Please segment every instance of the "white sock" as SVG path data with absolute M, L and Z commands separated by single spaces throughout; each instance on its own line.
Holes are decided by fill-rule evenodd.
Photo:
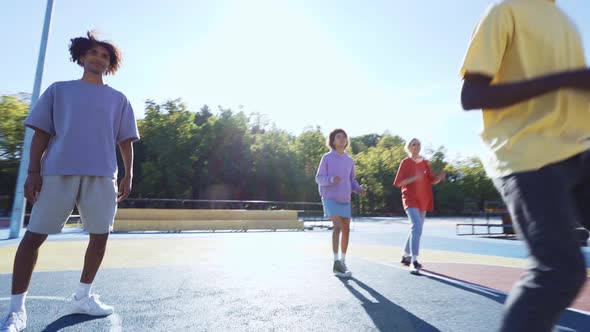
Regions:
M 341 259 L 344 263 L 346 257 L 346 253 L 342 253 L 341 255 Z
M 417 256 L 412 256 L 411 259 L 412 264 L 413 263 L 417 261 L 418 260 L 418 256 L 416 255 Z
M 90 295 L 92 284 L 90 284 L 80 283 L 78 288 L 75 294 L 76 299 L 81 299 L 90 297 Z
M 9 310 L 11 312 L 9 313 L 25 312 L 25 303 L 27 292 L 23 292 L 25 293 L 15 295 L 11 295 L 10 306 Z
M 404 253 L 403 257 L 408 258 L 406 257 L 411 257 L 411 254 L 406 252 L 407 253 Z
M 338 261 L 339 260 L 338 255 L 338 253 L 334 253 L 334 261 Z

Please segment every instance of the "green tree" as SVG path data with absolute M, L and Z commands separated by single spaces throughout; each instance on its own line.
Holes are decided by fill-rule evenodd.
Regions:
M 377 134 L 367 134 L 362 136 L 350 137 L 350 143 L 352 154 L 356 154 L 367 151 L 368 149 L 377 145 L 382 136 Z
M 449 189 L 456 187 L 450 185 L 445 185 L 446 181 L 433 186 L 434 207 L 436 212 L 450 211 L 455 208 L 456 199 L 455 192 Z M 427 151 L 427 158 L 432 171 L 436 176 L 440 175 L 444 171 L 446 172 L 448 164 L 446 160 L 446 150 L 442 145 L 435 150 Z M 453 207 L 449 206 L 453 204 Z
M 478 210 L 483 210 L 485 201 L 494 201 L 501 200 L 501 197 L 495 188 L 492 181 L 486 174 L 483 165 L 479 159 L 474 157 L 469 157 L 457 163 L 458 176 L 457 177 L 460 184 L 465 202 L 471 202 L 475 203 Z
M 140 177 L 135 177 L 140 181 L 136 182 L 138 189 L 137 194 L 144 197 L 159 198 L 167 198 L 190 197 L 191 193 L 190 180 L 193 175 L 193 148 L 192 143 L 196 125 L 194 123 L 194 113 L 189 112 L 180 99 L 168 101 L 160 105 L 150 100 L 146 102 L 146 111 L 145 119 L 138 124 L 142 138 L 137 145 L 137 156 Z
M 322 132 L 320 126 L 314 127 L 307 127 L 295 140 L 292 145 L 292 149 L 296 157 L 296 163 L 300 176 L 301 195 L 299 200 L 303 201 L 319 201 L 318 187 L 315 181 L 315 176 L 322 156 L 327 153 L 329 149 L 326 144 L 326 138 Z
M 291 143 L 294 139 L 285 131 L 274 128 L 256 134 L 253 138 L 253 144 L 251 145 L 252 161 L 252 175 L 248 178 L 251 180 L 248 186 L 248 197 L 261 200 L 278 200 L 291 201 L 298 200 L 300 195 L 302 186 L 300 174 L 303 173 L 297 168 L 296 157 L 290 149 Z
M 199 111 L 195 116 L 195 120 L 194 121 L 195 125 L 200 126 L 201 126 L 207 122 L 213 115 L 208 105 L 204 104 Z
M 264 115 L 256 113 L 246 116 L 243 111 L 236 112 L 220 106 L 214 115 L 206 104 L 196 113 L 191 113 L 179 99 L 159 104 L 149 100 L 146 104 L 146 117 L 138 122 L 142 139 L 136 146 L 135 195 L 141 197 L 164 198 L 241 199 L 300 201 L 320 201 L 315 176 L 320 159 L 329 149 L 320 127 L 309 127 L 296 137 L 278 128 Z M 347 152 L 355 159 L 357 180 L 368 189 L 368 194 L 356 200 L 363 213 L 378 214 L 403 213 L 400 190 L 392 185 L 401 161 L 407 157 L 404 147 L 405 141 L 400 137 L 386 132 L 382 135 L 370 134 L 351 138 L 351 145 Z M 480 161 L 475 158 L 467 158 L 451 163 L 447 162 L 446 149 L 442 147 L 425 152 L 433 170 L 438 175 L 444 168 L 448 180 L 434 187 L 435 201 L 435 211 L 443 213 L 459 213 L 472 203 L 480 210 L 486 200 L 498 200 L 499 196 L 484 171 Z
M 445 165 L 446 180 L 438 184 L 435 188 L 436 192 L 435 203 L 435 207 L 438 212 L 445 214 L 457 214 L 463 211 L 466 207 L 464 199 L 464 194 L 462 188 L 461 177 L 461 173 L 454 164 Z
M 0 96 L 0 196 L 0 210 L 8 210 L 14 194 L 16 182 L 23 144 L 25 128 L 22 123 L 28 112 L 29 107 L 28 103 L 22 96 L 8 95 Z
M 25 128 L 22 123 L 28 112 L 28 103 L 19 97 L 11 95 L 0 96 L 0 117 L 3 121 L 0 121 L 0 161 L 18 161 L 20 158 L 24 136 Z
M 252 143 L 248 118 L 243 112 L 233 113 L 231 109 L 220 107 L 218 116 L 208 123 L 210 127 L 204 129 L 210 136 L 206 139 L 211 144 L 207 150 L 207 177 L 201 185 L 205 186 L 201 197 L 211 199 L 247 199 L 247 190 L 248 178 L 251 174 L 252 162 L 250 147 Z
M 370 213 L 386 214 L 403 211 L 401 200 L 401 195 L 399 189 L 393 187 L 393 182 L 401 161 L 407 156 L 403 148 L 403 142 L 396 136 L 384 135 L 375 146 L 356 156 L 356 166 L 357 180 L 368 189 L 368 194 L 359 200 L 362 211 Z

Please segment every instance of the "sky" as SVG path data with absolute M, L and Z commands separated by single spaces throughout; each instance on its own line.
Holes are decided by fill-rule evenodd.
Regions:
M 280 0 L 168 0 L 104 0 L 97 2 L 55 0 L 42 86 L 42 91 L 53 82 L 81 78 L 82 69 L 69 61 L 68 47 L 70 38 L 84 35 L 87 30 L 97 30 L 100 38 L 113 41 L 123 52 L 123 65 L 116 75 L 106 78 L 107 84 L 125 93 L 130 100 L 139 119 L 143 117 L 145 100 L 152 99 L 159 103 L 180 97 L 194 112 L 206 103 L 215 110 L 220 106 L 265 114 L 278 127 L 298 136 L 307 126 L 320 126 L 325 133 L 337 126 L 346 129 L 350 136 L 388 132 L 406 138 L 419 137 L 427 148 L 445 145 L 451 157 L 475 155 L 480 149 L 481 112 L 462 112 L 459 101 L 460 85 L 459 69 L 473 28 L 491 2 L 487 0 L 426 1 Z M 0 55 L 0 94 L 32 91 L 45 9 L 44 0 L 0 1 L 0 39 L 3 45 Z M 590 47 L 590 2 L 586 0 L 556 1 L 576 24 L 581 33 L 585 47 Z

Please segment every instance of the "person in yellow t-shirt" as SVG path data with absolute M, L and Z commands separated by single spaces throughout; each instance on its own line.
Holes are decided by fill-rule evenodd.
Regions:
M 488 174 L 501 194 L 519 233 L 526 242 L 532 263 L 531 268 L 515 286 L 506 302 L 501 331 L 550 331 L 558 320 L 561 312 L 571 304 L 586 280 L 586 263 L 576 241 L 575 227 L 580 224 L 590 229 L 590 71 L 586 63 L 580 37 L 573 23 L 552 0 L 506 0 L 491 6 L 477 25 L 468 48 L 461 71 L 463 82 L 461 101 L 464 110 L 483 110 L 483 131 L 481 136 L 488 153 L 482 160 Z

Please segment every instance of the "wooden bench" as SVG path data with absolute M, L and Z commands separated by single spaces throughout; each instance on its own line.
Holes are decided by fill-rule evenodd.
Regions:
M 154 231 L 163 231 L 174 232 L 200 230 L 214 231 L 219 230 L 233 230 L 237 231 L 258 230 L 304 230 L 303 223 L 298 220 L 297 211 L 285 210 L 203 210 L 181 209 L 142 209 L 125 208 L 117 210 L 113 232 Z

